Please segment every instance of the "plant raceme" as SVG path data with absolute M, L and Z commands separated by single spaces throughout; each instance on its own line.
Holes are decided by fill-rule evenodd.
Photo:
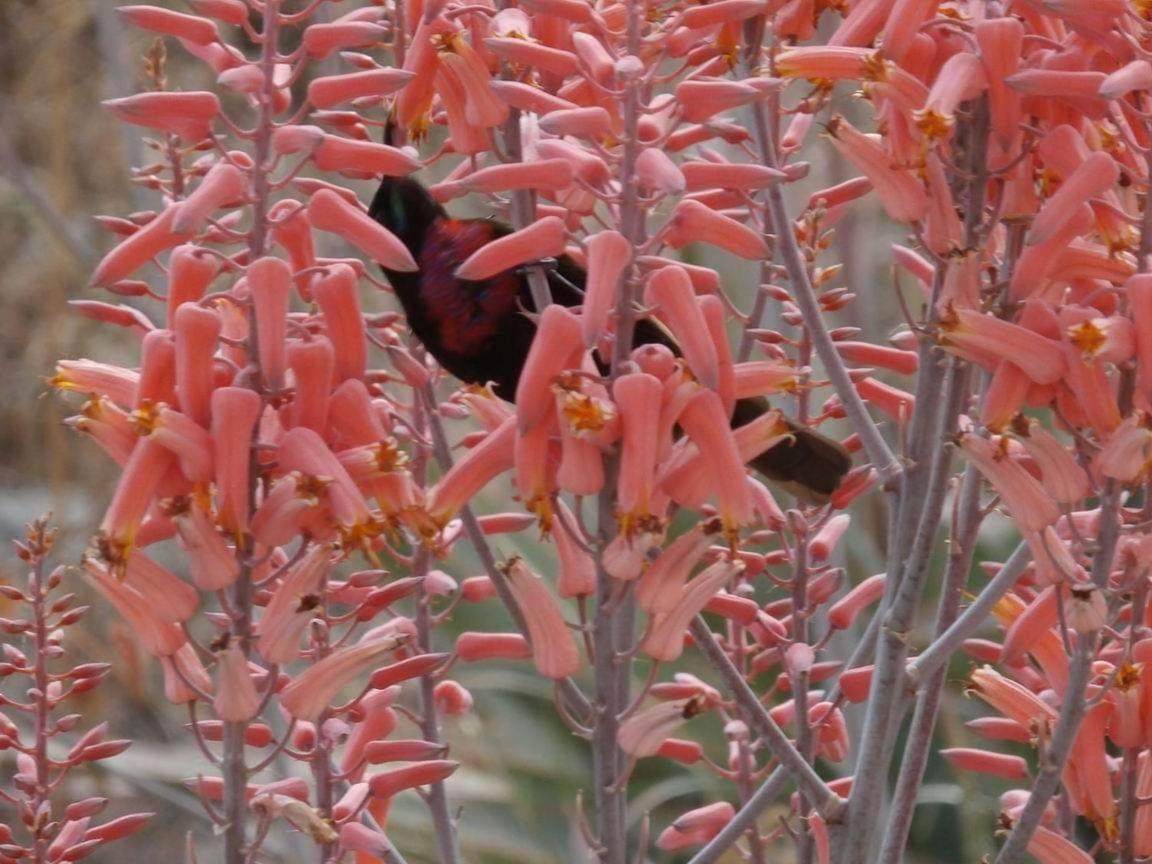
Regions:
M 121 6 L 124 22 L 162 38 L 147 57 L 152 90 L 106 103 L 117 118 L 153 132 L 158 160 L 134 177 L 161 197 L 156 211 L 102 221 L 118 237 L 91 282 L 139 304 L 78 301 L 82 314 L 124 329 L 139 343 L 135 365 L 61 360 L 53 385 L 88 397 L 72 422 L 123 469 L 81 569 L 162 666 L 168 699 L 189 706 L 192 727 L 214 769 L 191 784 L 223 831 L 226 864 L 253 860 L 272 825 L 285 822 L 314 840 L 317 860 L 404 861 L 387 834 L 389 802 L 404 789 L 424 789 L 441 862 L 458 862 L 469 844 L 466 815 L 458 821 L 442 723 L 473 708 L 452 664 L 526 660 L 555 685 L 558 711 L 592 754 L 582 841 L 594 861 L 622 864 L 649 831 L 631 832 L 628 779 L 641 759 L 679 763 L 723 790 L 663 823 L 653 845 L 713 862 L 735 843 L 749 861 L 902 862 L 944 698 L 949 660 L 963 648 L 974 661 L 965 689 L 991 712 L 968 725 L 989 744 L 944 749 L 954 770 L 1014 783 L 980 852 L 1001 861 L 1134 861 L 1152 854 L 1152 694 L 1147 483 L 1152 456 L 1152 274 L 1149 262 L 1149 6 L 1140 0 L 854 0 L 719 0 L 711 3 L 524 0 L 515 5 L 427 0 L 355 7 L 339 2 L 188 0 L 189 11 Z M 411 337 L 374 268 L 407 275 L 419 269 L 409 243 L 370 217 L 355 182 L 422 172 L 439 205 L 468 196 L 512 225 L 446 272 L 464 285 L 513 272 L 529 285 L 537 334 L 511 406 L 480 387 L 458 389 Z M 776 411 L 730 428 L 736 399 L 785 399 L 800 424 L 843 434 L 858 463 L 830 496 L 788 505 L 744 465 L 794 434 Z M 836 225 L 872 201 L 908 239 L 891 248 L 895 291 L 833 260 Z M 455 605 L 501 600 L 510 614 L 509 631 L 443 635 Z M 759 268 L 750 295 L 679 252 L 699 243 Z M 867 305 L 901 305 L 907 322 L 884 346 L 852 325 L 857 293 Z M 216 76 L 214 90 L 168 89 L 163 45 L 176 46 Z M 489 541 L 538 528 L 548 566 L 495 558 Z M 973 566 L 982 528 L 1000 521 L 1020 540 L 1008 560 Z M 586 271 L 582 304 L 551 304 L 552 258 Z M 823 186 L 806 160 L 821 137 L 857 177 Z M 269 780 L 261 775 L 280 752 L 309 768 L 309 779 Z M 640 319 L 657 320 L 679 347 L 632 343 Z M 882 573 L 862 573 L 852 543 L 883 547 Z M 469 548 L 486 572 L 460 582 L 446 573 Z M 506 488 L 516 503 L 480 514 L 481 490 Z M 703 743 L 708 718 L 721 720 L 726 753 Z M 676 665 L 699 654 L 710 672 Z M 975 638 L 992 621 L 1000 638 Z M 902 755 L 895 741 L 912 716 Z

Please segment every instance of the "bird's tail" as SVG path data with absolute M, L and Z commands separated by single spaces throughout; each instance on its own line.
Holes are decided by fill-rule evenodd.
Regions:
M 851 456 L 841 444 L 809 428 L 786 419 L 790 437 L 753 459 L 750 464 L 755 470 L 782 487 L 804 502 L 817 504 L 826 502 L 852 467 Z M 736 403 L 732 421 L 734 427 L 744 425 L 770 409 L 768 403 L 762 399 L 743 399 Z

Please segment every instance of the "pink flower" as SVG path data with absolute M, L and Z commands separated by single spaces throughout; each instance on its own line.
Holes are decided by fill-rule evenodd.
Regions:
M 249 475 L 251 463 L 249 449 L 262 406 L 260 397 L 254 391 L 232 387 L 224 387 L 213 391 L 211 400 L 213 461 L 215 468 L 216 502 L 219 522 L 223 529 L 236 538 L 248 530 L 249 508 Z
M 865 174 L 871 182 L 889 216 L 898 222 L 912 222 L 921 219 L 927 211 L 929 202 L 923 186 L 909 169 L 893 167 L 892 160 L 878 141 L 858 131 L 839 115 L 832 118 L 827 127 L 829 139 L 840 154 Z
M 492 241 L 473 254 L 458 267 L 455 274 L 457 278 L 468 280 L 482 280 L 525 263 L 563 254 L 567 241 L 567 231 L 563 221 L 557 216 L 547 216 L 534 222 L 529 226 L 505 237 Z
M 308 219 L 312 226 L 319 230 L 338 234 L 382 266 L 400 272 L 415 272 L 418 268 L 409 251 L 397 237 L 370 217 L 362 210 L 331 190 L 322 189 L 312 194 L 307 206 Z
M 681 83 L 676 87 L 675 96 L 680 105 L 684 119 L 691 123 L 702 122 L 719 113 L 743 106 L 761 98 L 761 91 L 748 83 L 729 80 L 709 80 L 693 79 Z
M 127 22 L 139 28 L 189 41 L 195 44 L 206 45 L 219 40 L 219 34 L 215 24 L 207 19 L 153 6 L 120 6 L 116 11 Z
M 971 748 L 947 748 L 939 751 L 941 756 L 947 760 L 952 766 L 961 771 L 987 774 L 1003 779 L 1012 781 L 1023 780 L 1029 776 L 1027 762 L 1022 757 Z
M 175 217 L 178 212 L 178 205 L 171 205 L 160 214 L 134 233 L 123 240 L 105 255 L 94 271 L 91 281 L 94 286 L 108 287 L 130 276 L 160 253 L 192 238 L 192 231 L 177 232 L 173 227 Z
M 645 303 L 656 308 L 676 339 L 694 375 L 707 387 L 714 390 L 719 386 L 719 361 L 716 349 L 703 314 L 686 271 L 676 266 L 668 266 L 655 271 L 648 278 L 645 288 Z
M 739 576 L 745 569 L 743 562 L 722 560 L 708 567 L 681 589 L 675 602 L 667 612 L 653 613 L 647 632 L 641 643 L 640 651 L 657 660 L 668 661 L 677 659 L 683 651 L 684 635 L 689 625 L 716 593 L 732 579 Z
M 542 580 L 528 569 L 520 558 L 511 558 L 503 565 L 502 569 L 526 624 L 534 662 L 539 673 L 550 678 L 564 678 L 576 674 L 583 664 L 573 635 L 569 630 L 557 603 Z
M 1152 460 L 1152 432 L 1147 413 L 1136 409 L 1111 434 L 1093 460 L 1094 469 L 1107 477 L 1111 477 L 1125 483 L 1134 483 L 1147 474 Z
M 315 722 L 342 688 L 380 662 L 384 656 L 409 642 L 406 636 L 384 635 L 377 638 L 368 638 L 354 645 L 337 650 L 305 670 L 280 691 L 280 703 L 290 715 L 300 720 Z
M 580 319 L 563 305 L 551 304 L 545 308 L 540 316 L 537 331 L 520 376 L 516 392 L 519 420 L 519 431 L 523 434 L 554 416 L 553 382 L 563 370 L 579 367 L 584 348 Z
M 674 607 L 693 569 L 714 541 L 720 529 L 719 523 L 714 520 L 707 522 L 698 522 L 689 530 L 672 541 L 646 569 L 637 587 L 636 598 L 640 607 L 651 613 L 668 612 Z
M 727 802 L 717 802 L 684 813 L 659 835 L 656 842 L 657 847 L 665 851 L 674 851 L 707 842 L 717 835 L 732 819 L 735 814 L 734 806 Z M 726 0 L 726 2 L 742 2 L 742 0 Z M 704 9 L 709 7 L 695 7 Z
M 725 531 L 731 539 L 738 528 L 751 522 L 752 507 L 743 461 L 731 429 L 726 420 L 727 415 L 717 394 L 708 390 L 701 390 L 685 404 L 678 421 L 703 455 L 704 467 L 711 476 L 713 491 L 716 497 Z
M 202 230 L 206 222 L 218 208 L 242 203 L 249 187 L 249 176 L 232 162 L 221 160 L 211 167 L 200 183 L 187 198 L 177 204 L 171 230 L 176 233 L 195 233 Z M 247 159 L 246 155 L 240 154 L 240 159 Z
M 170 656 L 179 650 L 187 641 L 184 633 L 176 623 L 176 616 L 171 614 L 172 610 L 156 603 L 156 597 L 149 598 L 130 586 L 117 580 L 105 565 L 92 558 L 85 558 L 83 562 L 83 577 L 90 586 L 108 600 L 129 626 L 145 650 L 157 657 Z
M 517 423 L 515 417 L 508 417 L 495 431 L 491 432 L 452 467 L 428 493 L 427 511 L 441 528 L 455 513 L 489 482 L 500 474 L 512 468 L 514 464 Z
M 446 779 L 459 767 L 459 763 L 451 760 L 426 760 L 402 767 L 390 769 L 375 774 L 368 779 L 371 794 L 378 798 L 389 798 L 406 789 L 439 783 Z
M 367 141 L 359 141 L 332 135 L 324 135 L 312 155 L 312 160 L 318 169 L 325 171 L 336 171 L 351 176 L 405 176 L 419 170 L 422 166 L 420 162 L 403 149 Z
M 518 633 L 495 633 L 463 632 L 456 639 L 456 657 L 463 662 L 473 662 L 490 659 L 518 660 L 531 658 L 533 654 L 531 646 L 525 637 Z
M 680 726 L 706 709 L 699 696 L 686 699 L 661 702 L 635 712 L 621 723 L 618 730 L 617 742 L 621 750 L 633 757 L 640 758 L 655 755 L 664 741 Z
M 216 384 L 214 377 L 214 357 L 222 325 L 220 317 L 215 311 L 185 302 L 175 313 L 176 368 L 175 377 L 181 410 L 204 428 L 209 427 L 211 394 Z
M 390 68 L 383 68 L 374 70 L 322 77 L 312 80 L 308 87 L 308 99 L 316 108 L 330 108 L 340 103 L 368 96 L 384 96 L 389 95 L 404 87 L 414 78 L 413 73 L 404 69 Z
M 1018 463 L 1008 455 L 1004 447 L 981 437 L 965 433 L 960 438 L 960 446 L 965 455 L 974 462 L 1000 495 L 1015 519 L 1021 531 L 1026 534 L 1042 530 L 1056 521 L 1060 514 L 1058 508 L 1040 484 Z
M 287 348 L 287 360 L 293 379 L 293 398 L 287 413 L 287 426 L 308 428 L 318 433 L 323 433 L 327 425 L 329 402 L 335 376 L 336 351 L 331 340 L 322 335 L 302 341 L 292 341 Z
M 1064 181 L 1056 192 L 1046 202 L 1034 220 L 1028 234 L 1028 243 L 1033 245 L 1046 242 L 1074 218 L 1080 206 L 1089 199 L 1097 197 L 1114 187 L 1119 177 L 1119 170 L 1114 159 L 1106 153 L 1097 151 L 1090 154 Z
M 217 685 L 213 702 L 213 707 L 218 717 L 224 721 L 247 721 L 256 716 L 260 706 L 261 698 L 249 670 L 248 660 L 240 649 L 234 645 L 225 648 L 217 653 Z
M 151 506 L 162 483 L 175 463 L 175 458 L 169 450 L 150 438 L 144 438 L 139 440 L 120 476 L 116 490 L 102 520 L 97 542 L 101 557 L 117 571 L 122 569 L 131 552 L 137 532 L 147 510 Z
M 321 601 L 327 576 L 331 569 L 333 545 L 329 544 L 314 544 L 306 554 L 292 565 L 276 588 L 260 620 L 257 649 L 266 662 L 282 665 L 297 659 L 300 652 L 300 638 Z
M 645 373 L 635 373 L 620 376 L 613 385 L 613 396 L 620 415 L 622 434 L 619 480 L 619 507 L 620 533 L 626 537 L 639 527 L 639 523 L 652 516 L 652 500 L 659 443 L 658 439 L 659 429 L 651 418 L 659 416 L 663 395 L 663 389 L 659 380 Z
M 745 259 L 760 260 L 768 256 L 767 245 L 762 235 L 753 229 L 698 202 L 690 199 L 682 199 L 676 206 L 664 232 L 664 239 L 672 248 L 679 249 L 693 242 L 709 243 Z
M 971 309 L 951 307 L 941 317 L 939 340 L 944 347 L 961 356 L 981 364 L 992 365 L 1000 360 L 1006 360 L 1021 368 L 1035 383 L 1046 384 L 1055 383 L 1066 374 L 1067 366 L 1058 344 L 1027 328 Z
M 178 135 L 188 144 L 194 144 L 210 135 L 213 121 L 220 112 L 221 107 L 218 97 L 210 92 L 197 91 L 181 92 L 162 91 L 141 93 L 119 99 L 107 100 L 102 104 L 118 118 L 129 123 Z M 100 280 L 96 284 L 106 284 Z

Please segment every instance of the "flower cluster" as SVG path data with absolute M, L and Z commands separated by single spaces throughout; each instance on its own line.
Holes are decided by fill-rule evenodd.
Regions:
M 100 822 L 94 821 L 108 807 L 109 799 L 97 796 L 66 802 L 70 775 L 127 750 L 132 742 L 110 738 L 107 722 L 84 728 L 82 714 L 62 712 L 76 707 L 77 697 L 101 685 L 111 669 L 106 663 L 87 663 L 64 667 L 66 629 L 81 621 L 89 607 L 76 605 L 76 594 L 59 592 L 64 578 L 63 568 L 48 569 L 56 532 L 44 519 L 29 524 L 24 541 L 14 543 L 20 561 L 28 568 L 25 588 L 10 584 L 0 585 L 0 595 L 23 616 L 0 619 L 0 629 L 12 639 L 4 643 L 0 677 L 11 690 L 0 699 L 6 713 L 0 713 L 0 749 L 15 754 L 15 767 L 10 784 L 0 789 L 0 798 L 16 817 L 0 827 L 0 862 L 32 861 L 41 864 L 78 861 L 108 844 L 143 829 L 153 813 L 133 813 Z M 13 693 L 22 679 L 27 684 L 22 694 Z
M 430 0 L 367 6 L 320 19 L 326 1 L 187 0 L 195 15 L 142 5 L 120 9 L 128 23 L 174 41 L 215 74 L 220 92 L 167 90 L 162 49 L 148 59 L 155 90 L 107 103 L 121 120 L 158 132 L 161 159 L 136 177 L 163 197 L 158 211 L 103 223 L 120 238 L 93 273 L 94 285 L 158 303 L 156 311 L 85 300 L 79 310 L 139 338 L 137 366 L 62 360 L 53 384 L 89 397 L 73 423 L 123 468 L 84 566 L 84 578 L 131 624 L 220 775 L 193 784 L 224 831 L 226 864 L 239 864 L 279 817 L 313 837 L 325 862 L 349 851 L 399 861 L 384 831 L 391 796 L 425 785 L 442 861 L 459 861 L 458 836 L 442 781 L 452 773 L 439 721 L 470 709 L 470 694 L 447 675 L 453 662 L 528 660 L 556 685 L 559 714 L 596 754 L 587 846 L 609 864 L 628 850 L 628 779 L 637 760 L 658 757 L 701 767 L 732 785 L 731 801 L 709 801 L 674 818 L 655 843 L 667 851 L 705 844 L 698 861 L 713 860 L 740 837 L 755 862 L 782 845 L 839 864 L 902 860 L 952 654 L 966 643 L 980 662 L 969 688 L 1003 715 L 974 722 L 977 734 L 1038 746 L 1033 787 L 1005 796 L 1001 860 L 1079 861 L 1073 833 L 1049 812 L 1052 799 L 1095 825 L 1101 845 L 1124 856 L 1148 854 L 1147 651 L 1147 507 L 1140 502 L 1152 463 L 1152 283 L 1148 271 L 1148 8 L 1129 1 L 722 0 L 701 4 L 525 0 L 514 6 Z M 923 302 L 886 346 L 837 319 L 860 291 L 826 261 L 838 223 L 870 197 L 913 239 L 892 249 L 899 280 L 912 276 Z M 488 331 L 499 290 L 537 329 L 506 402 L 475 386 L 445 396 L 436 343 L 419 344 L 413 290 L 458 346 Z M 884 573 L 848 578 L 835 555 L 854 520 L 847 507 L 884 498 L 889 523 Z M 1008 516 L 1022 544 L 962 611 L 978 535 L 994 511 Z M 422 214 L 393 199 L 366 209 L 354 189 L 313 175 L 404 179 L 429 166 L 436 177 Z M 861 176 L 797 196 L 815 170 L 802 158 L 826 110 L 825 139 Z M 452 608 L 500 597 L 516 630 L 439 636 Z M 680 251 L 699 242 L 760 266 L 749 298 Z M 936 565 L 931 551 L 952 504 L 935 631 L 918 652 L 910 635 Z M 486 539 L 537 525 L 551 557 L 541 579 L 520 556 L 498 563 Z M 1023 781 L 1023 758 L 954 747 L 943 753 L 957 769 Z M 701 713 L 723 719 L 727 758 L 675 734 Z M 251 782 L 280 753 L 310 765 L 313 781 Z M 475 195 L 511 227 L 453 220 L 442 207 Z M 519 509 L 477 516 L 478 494 L 509 476 Z M 885 789 L 902 716 L 914 703 L 916 716 L 888 811 Z M 836 112 L 848 86 L 872 107 L 877 135 Z M 661 670 L 691 646 L 707 658 L 718 680 Z M 439 568 L 468 544 L 486 572 L 458 583 Z M 787 823 L 756 824 L 787 778 L 797 786 Z M 410 319 L 382 309 L 374 265 L 384 268 Z M 1005 627 L 1003 644 L 967 641 L 992 613 Z M 850 628 L 863 634 L 849 657 L 834 654 L 832 636 Z M 812 765 L 834 767 L 853 753 L 855 774 L 827 782 Z M 854 434 L 841 444 L 813 430 L 846 417 Z M 850 740 L 847 712 L 864 711 L 860 740 Z M 414 720 L 419 738 L 391 737 L 402 718 Z M 350 69 L 313 78 L 318 60 Z M 782 396 L 796 420 L 767 406 Z M 358 256 L 324 255 L 338 241 Z

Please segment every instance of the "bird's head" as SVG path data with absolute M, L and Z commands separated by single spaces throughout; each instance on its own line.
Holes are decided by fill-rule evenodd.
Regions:
M 405 177 L 385 177 L 382 182 L 369 208 L 371 217 L 399 237 L 413 255 L 418 255 L 429 227 L 438 219 L 446 217 L 446 213 L 418 181 Z

